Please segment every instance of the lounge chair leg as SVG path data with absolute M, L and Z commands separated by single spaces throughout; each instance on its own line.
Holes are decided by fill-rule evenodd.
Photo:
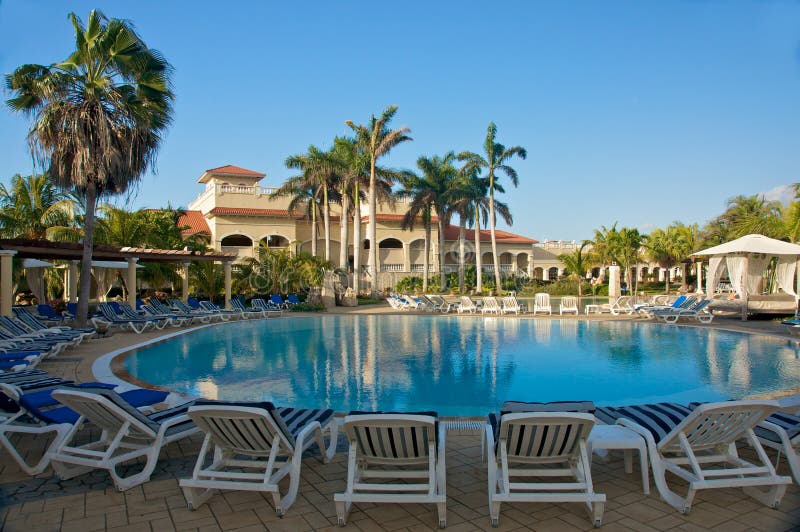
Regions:
M 212 489 L 187 488 L 183 488 L 184 495 L 187 501 L 189 510 L 193 511 L 196 510 L 204 504 L 215 494 L 216 490 Z
M 772 508 L 778 508 L 787 488 L 786 484 L 769 487 L 766 491 L 753 487 L 749 487 L 743 488 L 744 493 L 755 499 L 763 504 Z
M 491 525 L 495 528 L 499 526 L 499 518 L 501 502 L 490 499 L 489 505 L 490 513 Z
M 446 528 L 446 502 L 437 503 L 438 516 L 439 524 L 439 528 Z
M 590 520 L 592 521 L 594 527 L 597 528 L 602 525 L 602 519 L 604 512 L 604 502 L 594 502 L 586 501 L 586 508 L 588 512 Z
M 350 510 L 353 502 L 348 499 L 346 500 L 340 500 L 336 501 L 336 505 L 337 517 L 338 525 L 342 527 L 346 525 L 347 518 L 349 515 Z

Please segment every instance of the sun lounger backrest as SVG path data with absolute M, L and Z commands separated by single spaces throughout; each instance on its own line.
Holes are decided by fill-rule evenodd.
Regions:
M 436 412 L 408 413 L 368 413 L 352 412 L 345 417 L 344 430 L 351 442 L 355 442 L 360 456 L 382 460 L 414 460 L 429 457 L 429 444 L 436 441 L 437 423 L 437 416 Z
M 130 422 L 128 436 L 132 438 L 145 439 L 150 439 L 156 436 L 160 426 L 118 395 L 115 391 L 105 388 L 84 386 L 79 388 L 66 388 L 53 391 L 52 397 L 83 416 L 96 426 L 113 434 L 117 433 L 126 422 Z
M 556 463 L 577 455 L 580 440 L 587 438 L 596 421 L 593 415 L 580 413 L 571 414 L 563 413 L 543 413 L 524 413 L 506 414 L 501 419 L 498 437 L 501 444 L 505 441 L 505 448 L 510 461 L 537 463 Z
M 778 410 L 779 406 L 776 401 L 751 401 L 733 401 L 703 404 L 694 409 L 691 413 L 668 434 L 662 439 L 658 445 L 662 452 L 672 452 L 680 450 L 680 435 L 683 434 L 691 447 L 696 451 L 700 450 L 711 449 L 717 446 L 729 444 L 744 436 L 747 430 L 752 428 Z
M 276 413 L 275 407 L 271 402 L 247 403 L 207 401 L 198 401 L 188 411 L 189 416 L 201 430 L 210 435 L 213 442 L 220 447 L 233 452 L 250 456 L 269 456 L 276 436 L 287 449 L 293 449 L 294 440 L 290 433 L 275 421 L 281 419 Z

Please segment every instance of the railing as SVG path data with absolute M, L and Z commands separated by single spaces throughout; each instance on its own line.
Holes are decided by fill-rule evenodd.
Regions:
M 221 184 L 216 186 L 216 193 L 221 194 L 227 193 L 228 194 L 244 194 L 260 196 L 261 195 L 271 195 L 279 189 L 271 187 L 252 186 L 240 185 Z
M 514 265 L 508 264 L 500 264 L 500 269 L 501 273 L 512 273 L 517 270 Z M 483 271 L 487 273 L 494 273 L 494 267 L 493 263 L 488 265 L 482 265 Z
M 402 272 L 404 271 L 403 264 L 382 264 L 381 267 L 381 271 L 384 272 Z
M 412 264 L 411 267 L 411 272 L 423 272 L 424 270 L 424 265 L 422 264 Z M 429 272 L 434 272 L 435 270 L 433 264 L 429 264 Z

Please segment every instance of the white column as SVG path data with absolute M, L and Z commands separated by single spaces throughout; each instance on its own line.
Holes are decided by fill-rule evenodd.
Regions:
M 533 279 L 534 270 L 533 261 L 533 255 L 532 253 L 528 253 L 528 262 L 527 267 L 528 275 L 529 279 Z
M 410 249 L 410 244 L 406 242 L 403 242 L 403 272 L 411 272 Z
M 549 268 L 545 266 L 542 266 L 542 280 L 546 281 L 549 280 Z
M 608 271 L 609 279 L 609 301 L 611 302 L 619 297 L 621 293 L 620 278 L 620 267 L 615 264 L 608 267 Z
M 137 293 L 136 284 L 136 266 L 139 258 L 128 258 L 127 261 L 128 266 L 127 269 L 127 275 L 126 282 L 128 290 L 128 302 L 135 310 L 136 306 Z
M 7 316 L 12 316 L 12 308 L 14 300 L 13 287 L 13 257 L 18 252 L 13 250 L 0 250 L 0 315 Z
M 182 292 L 181 297 L 184 303 L 188 302 L 189 288 L 189 269 L 190 263 L 184 262 L 182 265 L 182 271 L 181 280 Z
M 231 261 L 224 261 L 224 273 L 225 295 L 225 308 L 230 310 L 231 290 L 231 271 L 232 273 L 231 265 Z
M 69 297 L 68 302 L 72 303 L 76 303 L 78 298 L 78 292 L 79 270 L 78 266 L 79 262 L 78 260 L 70 260 L 68 266 L 68 291 Z
M 699 295 L 704 293 L 703 288 L 703 260 L 695 263 L 697 272 L 696 279 L 696 291 Z
M 742 285 L 742 301 L 743 303 L 742 308 L 741 321 L 747 321 L 748 303 L 748 281 L 749 263 L 749 259 L 747 255 L 745 255 L 744 262 Z
M 658 277 L 659 282 L 664 282 L 665 280 L 665 268 L 659 268 Z

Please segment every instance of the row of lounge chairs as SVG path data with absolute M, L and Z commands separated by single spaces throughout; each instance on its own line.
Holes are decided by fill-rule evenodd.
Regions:
M 280 316 L 287 304 L 281 300 L 282 305 L 255 297 L 251 302 L 251 306 L 247 307 L 237 299 L 231 299 L 231 309 L 224 309 L 209 301 L 199 301 L 195 298 L 189 297 L 186 303 L 177 298 L 170 298 L 167 305 L 154 297 L 147 303 L 137 301 L 137 309 L 126 303 L 110 302 L 98 304 L 98 314 L 90 318 L 95 327 L 117 327 L 130 330 L 138 334 L 153 329 L 161 330 L 168 326 L 177 327 L 197 323 L 209 323 L 213 321 L 229 321 L 233 319 L 247 319 L 266 318 L 273 315 Z
M 0 423 L 0 442 L 29 473 L 38 474 L 51 462 L 58 476 L 67 478 L 95 468 L 107 469 L 120 491 L 148 481 L 162 446 L 201 431 L 206 434 L 191 478 L 179 481 L 191 509 L 197 509 L 219 490 L 251 490 L 270 493 L 278 515 L 285 515 L 298 495 L 303 453 L 316 443 L 325 462 L 335 454 L 339 425 L 331 410 L 281 408 L 267 402 L 247 403 L 198 400 L 149 414 L 142 410 L 165 396 L 145 397 L 141 390 L 118 393 L 105 385 L 56 382 L 38 369 L 12 376 L 0 376 L 0 387 L 20 409 Z M 587 440 L 597 422 L 624 426 L 644 438 L 658 494 L 680 512 L 689 512 L 697 490 L 740 487 L 759 501 L 777 507 L 791 478 L 778 475 L 763 446 L 780 450 L 786 456 L 796 481 L 800 484 L 800 417 L 779 412 L 775 401 L 737 401 L 684 405 L 666 403 L 623 407 L 596 407 L 587 401 L 572 403 L 505 403 L 499 413 L 488 415 L 485 433 L 485 449 L 488 454 L 489 503 L 491 523 L 497 526 L 502 502 L 579 502 L 585 506 L 595 527 L 601 524 L 607 496 L 594 491 Z M 349 412 L 341 426 L 349 444 L 347 482 L 344 491 L 334 495 L 339 524 L 345 524 L 352 503 L 429 503 L 437 505 L 439 526 L 446 526 L 445 429 L 435 412 L 400 413 Z M 8 435 L 23 432 L 38 434 L 47 431 L 56 435 L 42 462 L 27 465 Z M 85 421 L 103 430 L 100 436 L 88 443 L 76 436 Z M 119 465 L 144 456 L 144 468 L 126 477 L 118 472 Z M 687 482 L 688 492 L 679 495 L 667 482 L 667 472 Z M 742 439 L 752 448 L 755 459 L 744 459 L 736 449 Z M 279 483 L 288 476 L 288 485 Z
M 32 368 L 45 358 L 56 356 L 64 350 L 78 345 L 95 334 L 94 328 L 76 329 L 66 326 L 60 326 L 54 327 L 42 322 L 25 307 L 17 306 L 13 308 L 13 317 L 0 316 L 0 372 L 16 371 Z
M 500 298 L 492 297 L 483 297 L 477 302 L 466 296 L 462 296 L 457 300 L 448 300 L 438 295 L 421 295 L 417 296 L 391 293 L 387 299 L 387 303 L 396 310 L 413 310 L 448 313 L 455 311 L 460 313 L 505 314 L 511 313 L 518 314 L 527 312 L 526 307 L 518 302 L 514 296 L 509 296 Z

